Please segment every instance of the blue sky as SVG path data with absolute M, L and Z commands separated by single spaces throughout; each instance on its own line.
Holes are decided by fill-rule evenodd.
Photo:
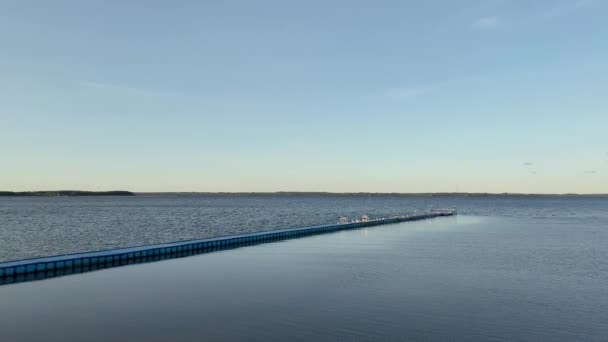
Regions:
M 544 1 L 489 0 L 458 1 L 0 1 L 0 190 L 69 189 L 155 191 L 357 191 L 390 192 L 462 191 L 477 192 L 608 193 L 608 2 L 596 0 Z

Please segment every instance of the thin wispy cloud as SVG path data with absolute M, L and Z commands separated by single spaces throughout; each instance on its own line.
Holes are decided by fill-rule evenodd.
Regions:
M 430 93 L 439 89 L 443 86 L 439 84 L 433 84 L 433 85 L 413 87 L 406 87 L 400 88 L 400 87 L 388 89 L 385 93 L 385 96 L 389 98 L 398 100 L 399 99 L 409 99 L 418 97 Z
M 395 100 L 403 100 L 416 98 L 428 95 L 444 88 L 451 84 L 463 81 L 463 80 L 457 81 L 451 80 L 449 81 L 444 81 L 413 86 L 407 87 L 395 87 L 387 89 L 384 93 L 384 97 Z
M 595 174 L 598 172 L 595 170 L 585 170 L 584 173 L 587 174 Z
M 570 14 L 575 11 L 593 4 L 596 0 L 577 0 L 575 1 L 570 0 L 566 1 L 558 1 L 551 7 L 547 9 L 542 14 L 547 17 L 558 17 Z
M 535 175 L 537 174 L 537 171 L 532 168 L 534 165 L 534 163 L 529 161 L 521 163 L 523 164 L 521 165 L 528 170 L 530 174 Z
M 140 88 L 122 85 L 106 83 L 97 82 L 93 81 L 81 81 L 77 83 L 84 87 L 88 88 L 92 88 L 102 90 L 114 91 L 126 93 L 141 94 L 146 94 L 150 93 L 147 90 Z
M 76 82 L 79 86 L 91 89 L 125 95 L 136 96 L 186 96 L 180 93 L 156 89 L 137 87 L 126 85 L 111 83 L 92 81 L 79 81 Z
M 499 26 L 500 22 L 499 18 L 496 16 L 485 16 L 487 17 L 482 17 L 477 19 L 472 22 L 471 27 L 475 29 L 491 29 L 495 28 Z
M 436 82 L 403 87 L 394 87 L 386 89 L 381 93 L 381 97 L 396 100 L 403 100 L 412 99 L 433 94 L 434 93 L 443 91 L 447 88 L 458 86 L 462 86 L 464 83 L 473 82 L 477 82 L 485 80 L 485 76 L 470 76 L 466 78 L 446 80 Z

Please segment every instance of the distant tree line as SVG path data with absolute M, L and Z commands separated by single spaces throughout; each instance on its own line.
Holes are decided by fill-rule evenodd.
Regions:
M 22 192 L 0 191 L 0 196 L 42 196 L 46 197 L 61 196 L 134 196 L 135 194 L 131 192 L 127 191 L 87 191 L 65 190 L 59 191 L 36 191 Z

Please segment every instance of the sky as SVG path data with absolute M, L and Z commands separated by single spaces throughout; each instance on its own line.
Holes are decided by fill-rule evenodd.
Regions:
M 483 192 L 556 193 L 608 193 L 608 1 L 594 0 L 330 1 L 252 1 L 52 1 L 0 0 L 0 190 L 16 191 L 74 189 L 90 190 L 179 191 Z

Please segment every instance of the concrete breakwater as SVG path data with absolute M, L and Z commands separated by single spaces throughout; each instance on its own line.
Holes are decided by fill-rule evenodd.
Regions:
M 88 272 L 107 268 L 188 256 L 256 244 L 296 238 L 333 232 L 396 223 L 429 219 L 444 216 L 451 216 L 456 215 L 456 210 L 434 210 L 427 213 L 371 220 L 308 227 L 277 230 L 212 238 L 181 241 L 159 244 L 61 255 L 19 260 L 0 263 L 0 285 L 44 279 L 71 274 Z

